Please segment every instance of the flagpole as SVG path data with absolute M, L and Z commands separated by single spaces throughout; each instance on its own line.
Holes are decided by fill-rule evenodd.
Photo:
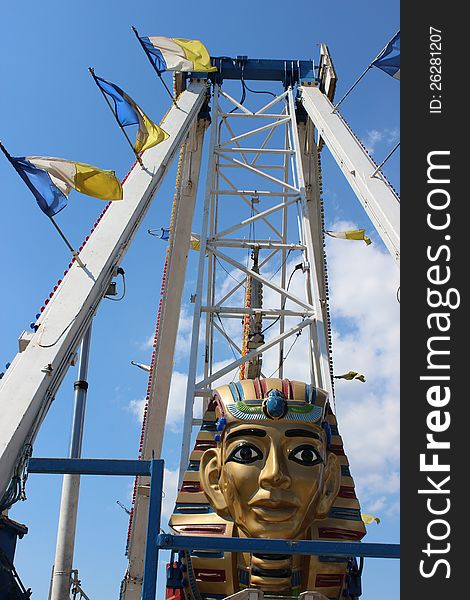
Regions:
M 117 117 L 117 116 L 107 96 L 102 89 L 98 82 L 93 68 L 89 67 L 89 71 L 95 83 L 99 89 L 103 96 L 114 117 L 125 137 L 138 161 L 142 168 L 144 168 L 144 165 L 140 156 L 135 150 L 134 146 L 127 133 Z
M 390 158 L 400 145 L 400 143 L 399 141 L 396 145 L 386 157 L 382 162 L 376 169 L 370 177 L 373 178 L 379 171 L 389 158 Z
M 389 41 L 386 46 L 382 49 L 372 61 L 366 69 L 341 99 L 334 107 L 333 113 L 337 112 L 337 108 L 362 79 L 372 67 L 374 62 L 380 58 L 387 48 Z M 396 33 L 394 37 L 397 35 Z
M 172 100 L 176 108 L 179 108 L 175 99 L 172 93 L 163 79 L 160 71 L 156 67 L 154 63 L 149 55 L 145 46 L 142 42 L 136 28 L 132 25 L 132 29 L 136 36 L 146 55 L 157 74 Z
M 362 74 L 350 88 L 337 104 L 334 106 L 333 113 L 337 112 L 337 110 L 339 106 L 343 101 L 357 85 L 372 67 L 372 63 L 371 63 Z
M 55 228 L 75 258 L 80 267 L 85 268 L 85 264 L 83 263 L 79 257 L 78 252 L 76 252 L 60 228 L 55 221 L 52 216 L 47 215 Z

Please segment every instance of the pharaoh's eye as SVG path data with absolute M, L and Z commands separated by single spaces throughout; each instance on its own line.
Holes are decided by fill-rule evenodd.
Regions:
M 243 464 L 251 464 L 254 462 L 263 458 L 261 451 L 255 446 L 251 444 L 247 443 L 242 443 L 235 448 L 230 454 L 226 462 L 232 461 Z
M 289 453 L 289 459 L 302 465 L 307 466 L 312 466 L 321 463 L 322 459 L 320 455 L 314 446 L 307 444 L 298 446 Z

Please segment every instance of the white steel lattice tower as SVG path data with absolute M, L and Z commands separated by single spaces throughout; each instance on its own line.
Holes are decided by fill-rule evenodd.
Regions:
M 212 106 L 212 130 L 200 246 L 199 266 L 195 302 L 180 471 L 180 480 L 188 461 L 194 397 L 198 396 L 209 397 L 211 386 L 220 384 L 220 379 L 230 373 L 238 379 L 237 368 L 247 361 L 272 349 L 277 353 L 275 372 L 263 375 L 282 376 L 286 350 L 301 331 L 306 330 L 308 339 L 305 363 L 311 381 L 332 393 L 332 383 L 329 365 L 328 336 L 323 256 L 318 153 L 313 138 L 313 127 L 297 123 L 294 96 L 291 88 L 253 112 L 215 85 Z M 264 342 L 243 356 L 242 350 L 224 326 L 224 319 L 240 319 L 247 314 L 260 314 L 269 331 Z M 239 306 L 240 289 L 245 287 L 247 277 L 259 281 L 264 287 L 264 307 Z M 301 265 L 305 291 L 302 295 L 293 294 L 288 285 L 288 272 L 294 260 Z M 217 364 L 215 345 L 222 336 L 234 351 L 234 359 L 221 366 Z M 244 263 L 246 253 L 255 249 L 260 252 L 259 273 Z M 203 376 L 197 377 L 200 336 L 203 340 Z

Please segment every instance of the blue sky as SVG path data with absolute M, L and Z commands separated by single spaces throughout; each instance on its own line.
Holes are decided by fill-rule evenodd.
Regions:
M 0 138 L 12 155 L 50 155 L 112 168 L 122 179 L 133 162 L 129 149 L 86 69 L 93 65 L 97 74 L 122 86 L 157 123 L 167 110 L 169 100 L 132 34 L 131 24 L 143 34 L 203 39 L 212 55 L 247 55 L 251 58 L 318 58 L 318 43 L 327 42 L 339 77 L 337 99 L 342 95 L 399 28 L 399 3 L 298 2 L 294 5 L 276 0 L 199 5 L 182 0 L 176 5 L 144 1 L 137 3 L 83 1 L 73 6 L 64 2 L 45 0 L 41 2 L 7 3 L 2 10 L 0 45 L 1 57 Z M 382 524 L 369 526 L 365 541 L 398 542 L 398 364 L 398 312 L 394 295 L 397 283 L 396 269 L 332 158 L 323 150 L 323 183 L 327 226 L 340 222 L 366 228 L 375 243 L 366 249 L 360 242 L 349 243 L 346 258 L 340 241 L 329 241 L 335 357 L 338 370 L 351 368 L 352 355 L 358 368 L 367 370 L 368 384 L 346 383 L 337 386 L 338 418 L 364 510 L 382 516 Z M 145 233 L 148 228 L 167 226 L 176 170 L 172 166 L 123 263 L 127 281 L 126 300 L 119 303 L 103 302 L 94 321 L 86 426 L 83 456 L 136 458 L 140 433 L 137 410 L 147 385 L 146 374 L 130 365 L 130 360 L 149 363 L 151 350 L 147 341 L 153 333 L 166 245 Z M 3 286 L 0 315 L 0 367 L 16 354 L 18 335 L 28 326 L 69 262 L 69 253 L 9 163 L 0 156 L 0 191 L 3 207 L 0 236 Z M 116 598 L 125 568 L 124 551 L 128 517 L 115 501 L 129 505 L 131 480 L 82 478 L 75 563 L 88 596 L 105 600 Z M 28 525 L 30 531 L 17 547 L 17 569 L 26 586 L 33 588 L 33 599 L 46 598 L 54 555 L 61 477 L 32 475 L 28 482 L 28 501 L 16 505 L 10 516 Z M 343 115 L 379 163 L 399 139 L 399 82 L 374 68 L 341 106 Z M 75 373 L 70 370 L 38 436 L 34 450 L 35 456 L 65 456 L 68 451 Z M 80 246 L 105 204 L 72 191 L 69 205 L 56 219 L 76 247 Z M 366 562 L 363 600 L 392 600 L 398 596 L 398 564 L 371 559 Z M 190 308 L 189 295 L 194 289 L 195 256 L 189 264 L 173 395 L 183 389 Z M 179 451 L 178 412 L 174 411 L 164 449 L 169 484 L 173 481 Z M 383 170 L 399 190 L 398 151 Z

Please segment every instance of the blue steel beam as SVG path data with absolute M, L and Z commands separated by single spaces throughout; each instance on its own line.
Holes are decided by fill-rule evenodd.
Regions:
M 271 554 L 292 554 L 324 556 L 386 558 L 399 558 L 400 552 L 399 544 L 362 543 L 354 542 L 292 540 L 245 538 L 230 538 L 215 536 L 191 536 L 160 534 L 157 538 L 157 543 L 160 549 L 187 550 L 208 550 L 230 552 L 261 552 Z
M 160 529 L 162 501 L 164 466 L 163 460 L 151 460 L 151 467 L 150 492 L 149 497 L 148 516 L 143 578 L 142 593 L 142 600 L 154 600 L 156 592 L 158 560 L 159 547 L 157 541 Z
M 125 476 L 142 475 L 151 475 L 151 461 L 119 459 L 75 459 L 53 458 L 30 458 L 28 465 L 28 473 L 64 474 L 103 475 Z
M 244 80 L 251 81 L 278 81 L 283 83 L 285 87 L 292 86 L 297 83 L 304 82 L 312 82 L 316 80 L 315 71 L 316 68 L 312 60 L 255 59 L 250 59 L 246 56 L 239 56 L 235 58 L 225 57 L 211 57 L 211 64 L 218 68 L 218 72 L 201 74 L 193 73 L 192 76 L 208 77 L 214 83 L 222 83 L 223 80 L 239 80 L 243 77 Z

